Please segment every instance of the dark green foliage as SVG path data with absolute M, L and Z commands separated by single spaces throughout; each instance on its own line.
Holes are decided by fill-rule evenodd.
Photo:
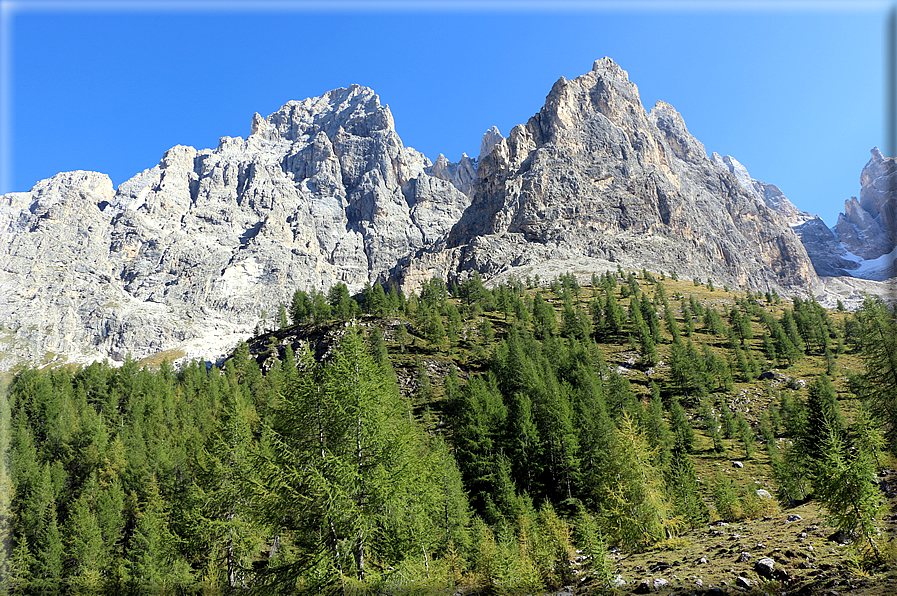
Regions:
M 868 298 L 856 315 L 858 344 L 865 361 L 865 373 L 855 380 L 857 392 L 869 401 L 872 414 L 882 427 L 890 452 L 897 454 L 897 318 L 894 311 L 890 309 L 880 301 Z
M 327 295 L 327 302 L 331 309 L 331 313 L 337 318 L 344 320 L 348 320 L 352 318 L 361 311 L 358 305 L 352 298 L 345 283 L 339 282 L 330 289 Z
M 278 309 L 278 324 L 280 329 L 283 329 L 289 326 L 286 309 L 283 303 L 280 303 Z
M 557 323 L 555 312 L 551 305 L 547 304 L 540 291 L 535 296 L 533 304 L 533 317 L 534 331 L 537 337 L 544 341 L 556 333 Z
M 678 399 L 674 396 L 671 400 L 670 407 L 670 430 L 673 435 L 675 444 L 681 445 L 684 450 L 688 452 L 693 452 L 695 440 L 694 431 L 686 416 L 685 411 Z
M 672 459 L 669 470 L 667 486 L 670 488 L 674 513 L 682 518 L 689 527 L 698 527 L 708 522 L 710 517 L 708 508 L 702 497 L 693 463 L 684 446 L 680 442 L 672 452 Z
M 141 591 L 194 593 L 254 589 L 288 593 L 399 592 L 409 586 L 451 590 L 470 578 L 494 590 L 556 591 L 575 581 L 568 562 L 577 548 L 587 557 L 581 568 L 606 588 L 612 568 L 605 558 L 607 544 L 640 551 L 708 521 L 708 488 L 697 481 L 694 465 L 695 434 L 683 403 L 721 454 L 729 437 L 747 457 L 753 456 L 755 430 L 727 405 L 734 379 L 753 381 L 758 373 L 751 320 L 760 320 L 766 327 L 762 343 L 772 361 L 799 359 L 794 335 L 816 359 L 832 354 L 839 333 L 812 300 L 794 301 L 793 315 L 774 319 L 751 296 L 725 311 L 728 327 L 712 307 L 679 296 L 682 320 L 677 320 L 657 279 L 646 271 L 626 276 L 627 311 L 619 305 L 616 274 L 594 275 L 592 290 L 583 292 L 572 273 L 531 294 L 514 279 L 489 291 L 476 275 L 450 289 L 435 279 L 410 297 L 370 284 L 354 299 L 342 283 L 324 293 L 297 291 L 288 308 L 278 309 L 278 325 L 319 323 L 312 333 L 337 329 L 342 338 L 324 364 L 287 347 L 279 362 L 276 343 L 241 344 L 222 370 L 195 363 L 151 371 L 128 359 L 119 370 L 99 363 L 78 370 L 22 371 L 11 380 L 9 401 L 0 402 L 0 431 L 15 491 L 8 504 L 0 499 L 0 537 L 11 546 L 0 561 L 1 587 L 25 592 L 65 588 L 77 593 Z M 759 428 L 783 504 L 813 492 L 839 526 L 855 532 L 874 550 L 875 499 L 871 481 L 882 429 L 893 432 L 891 372 L 893 312 L 873 304 L 849 325 L 868 367 L 851 382 L 868 401 L 850 427 L 840 418 L 837 398 L 826 375 L 814 380 L 806 392 L 785 390 L 761 417 Z M 718 513 L 736 520 L 758 510 L 751 486 L 736 487 L 720 477 L 712 492 Z M 645 357 L 625 375 L 606 365 L 601 354 L 617 352 L 628 334 Z M 357 317 L 361 303 L 366 331 L 329 319 Z M 649 371 L 646 365 L 661 357 L 670 364 L 670 376 Z M 715 340 L 694 331 L 695 320 L 718 331 Z M 662 335 L 657 314 L 662 307 L 665 325 Z M 431 372 L 447 368 L 445 379 Z

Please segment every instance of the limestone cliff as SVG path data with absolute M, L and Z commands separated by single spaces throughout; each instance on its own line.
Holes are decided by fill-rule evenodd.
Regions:
M 562 78 L 555 83 L 542 110 L 525 124 L 514 127 L 505 139 L 494 129 L 485 135 L 471 204 L 443 242 L 404 260 L 395 279 L 409 287 L 432 274 L 462 277 L 475 270 L 488 277 L 513 271 L 521 273 L 555 263 L 558 274 L 573 262 L 600 270 L 616 266 L 673 272 L 681 276 L 707 278 L 737 287 L 799 291 L 816 283 L 816 275 L 804 248 L 785 220 L 740 184 L 736 174 L 708 160 L 703 145 L 690 135 L 680 114 L 668 104 L 659 101 L 649 113 L 641 105 L 637 88 L 611 59 L 596 60 L 591 72 L 570 81 Z
M 255 113 L 247 139 L 223 137 L 215 150 L 175 146 L 158 163 L 115 188 L 106 175 L 71 171 L 38 183 L 31 191 L 0 196 L 0 371 L 23 361 L 39 363 L 147 356 L 168 349 L 171 356 L 219 357 L 253 329 L 265 313 L 271 327 L 279 303 L 288 303 L 295 288 L 326 290 L 339 281 L 358 292 L 367 282 L 390 281 L 411 290 L 431 275 L 460 280 L 476 271 L 492 281 L 537 271 L 541 276 L 622 268 L 670 272 L 744 288 L 804 294 L 819 281 L 805 249 L 789 224 L 807 214 L 787 212 L 788 202 L 776 187 L 755 182 L 732 157 L 710 159 L 673 107 L 660 101 L 647 113 L 625 71 L 608 58 L 596 61 L 590 73 L 554 84 L 541 111 L 504 137 L 494 126 L 483 137 L 479 156 L 452 162 L 441 155 L 434 162 L 401 143 L 391 113 L 372 90 L 355 85 L 287 104 L 267 118 Z M 893 160 L 871 165 L 859 204 L 880 227 L 893 223 L 893 203 L 880 198 L 893 176 Z
M 355 85 L 302 101 L 291 101 L 265 119 L 255 114 L 248 139 L 223 137 L 215 150 L 178 146 L 167 151 L 160 163 L 114 188 L 106 175 L 87 172 L 64 173 L 37 184 L 29 193 L 14 193 L 0 198 L 0 230 L 7 241 L 0 245 L 0 312 L 7 367 L 17 360 L 47 362 L 59 355 L 82 361 L 106 356 L 121 361 L 129 352 L 138 357 L 174 347 L 189 349 L 190 343 L 222 345 L 222 354 L 238 335 L 251 331 L 264 311 L 272 321 L 280 302 L 287 303 L 296 288 L 325 290 L 341 280 L 356 292 L 368 282 L 383 279 L 400 258 L 437 240 L 455 223 L 470 201 L 455 185 L 465 186 L 465 167 L 454 176 L 425 173 L 434 165 L 421 154 L 403 145 L 395 130 L 392 115 L 372 90 Z

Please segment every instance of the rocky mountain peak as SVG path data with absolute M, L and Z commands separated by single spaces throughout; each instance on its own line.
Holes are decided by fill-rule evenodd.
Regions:
M 895 197 L 897 190 L 897 157 L 885 158 L 877 146 L 871 150 L 872 156 L 862 171 L 860 180 L 861 184 L 860 204 L 865 211 L 874 218 L 880 218 L 883 214 L 886 219 L 884 228 L 894 230 L 894 225 L 889 226 L 888 222 L 893 223 L 893 213 Z
M 569 268 L 600 270 L 621 266 L 673 271 L 688 276 L 714 279 L 730 285 L 785 290 L 813 285 L 817 279 L 805 250 L 786 222 L 742 186 L 729 169 L 717 169 L 707 158 L 703 146 L 688 133 L 684 120 L 669 104 L 658 103 L 649 115 L 640 102 L 638 90 L 623 69 L 607 58 L 596 61 L 591 71 L 570 81 L 562 77 L 554 84 L 541 110 L 524 125 L 515 126 L 505 140 L 491 134 L 479 168 L 471 204 L 451 231 L 446 242 L 421 252 L 413 262 L 404 263 L 397 281 L 409 288 L 422 278 L 434 275 L 462 278 L 475 270 L 484 276 L 509 275 L 524 277 L 537 270 L 542 277 L 565 272 Z
M 323 132 L 332 139 L 340 128 L 351 135 L 366 137 L 378 131 L 386 131 L 395 132 L 394 121 L 388 106 L 382 106 L 379 97 L 372 89 L 358 85 L 350 85 L 349 87 L 332 90 L 319 97 L 309 98 L 299 101 L 289 101 L 277 111 L 263 119 L 257 113 L 253 116 L 251 128 L 253 134 L 272 141 L 279 140 L 296 141 L 305 138 L 313 138 L 318 132 Z
M 496 126 L 492 126 L 483 136 L 481 140 L 481 146 L 478 161 L 482 161 L 492 150 L 495 145 L 504 139 L 499 130 Z
M 646 119 L 646 113 L 641 105 L 637 87 L 629 81 L 627 73 L 608 57 L 595 61 L 591 71 L 572 80 L 561 77 L 556 81 L 548 95 L 542 110 L 527 123 L 537 143 L 553 142 L 563 131 L 581 132 L 577 125 L 593 119 L 599 113 L 618 126 L 633 129 L 633 120 Z
M 833 229 L 839 240 L 849 252 L 865 260 L 873 260 L 891 254 L 891 273 L 893 274 L 893 253 L 897 240 L 897 157 L 885 158 L 877 147 L 871 149 L 871 157 L 865 166 L 860 177 L 861 188 L 859 200 L 855 196 L 845 201 L 845 211 L 841 214 Z
M 663 133 L 669 147 L 679 159 L 693 163 L 698 163 L 706 159 L 706 151 L 704 145 L 690 134 L 680 113 L 671 105 L 663 101 L 657 101 L 648 116 L 650 121 Z
M 76 361 L 146 355 L 176 348 L 174 355 L 211 357 L 224 352 L 258 324 L 263 312 L 269 321 L 296 289 L 325 290 L 340 282 L 356 293 L 368 283 L 389 281 L 411 291 L 432 276 L 459 281 L 477 271 L 487 280 L 622 268 L 670 272 L 738 287 L 803 294 L 818 281 L 805 249 L 780 214 L 734 158 L 707 159 L 704 146 L 688 132 L 683 116 L 663 101 L 647 113 L 627 72 L 605 57 L 579 78 L 557 80 L 540 111 L 504 136 L 493 126 L 482 136 L 479 160 L 464 155 L 455 163 L 440 154 L 434 163 L 400 141 L 389 109 L 370 88 L 354 85 L 286 104 L 269 116 L 253 115 L 248 139 L 223 137 L 215 149 L 172 146 L 155 165 L 113 189 L 109 177 L 89 172 L 64 173 L 37 184 L 30 192 L 0 196 L 0 338 L 15 360 L 0 360 L 0 371 L 26 359 L 44 365 L 63 357 Z M 875 203 L 878 226 L 894 211 L 879 196 L 895 170 L 873 155 L 861 199 Z

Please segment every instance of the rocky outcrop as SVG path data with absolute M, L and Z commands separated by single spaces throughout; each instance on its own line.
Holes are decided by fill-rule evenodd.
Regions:
M 469 181 L 472 165 L 469 161 L 428 174 L 433 165 L 423 155 L 403 145 L 394 128 L 393 117 L 372 90 L 356 85 L 299 102 L 293 100 L 266 118 L 254 115 L 248 139 L 223 137 L 215 150 L 178 146 L 168 150 L 158 165 L 114 188 L 106 175 L 84 172 L 63 173 L 36 185 L 30 192 L 0 197 L 0 230 L 8 241 L 0 245 L 0 323 L 7 352 L 39 364 L 63 353 L 73 359 L 140 357 L 218 333 L 223 338 L 251 331 L 264 311 L 270 318 L 297 288 L 325 290 L 340 281 L 356 292 L 368 282 L 382 280 L 401 257 L 430 244 L 447 232 L 471 201 L 459 188 Z
M 767 206 L 782 217 L 790 226 L 795 226 L 814 218 L 811 214 L 800 210 L 788 200 L 777 186 L 753 179 L 744 165 L 730 155 L 720 156 L 714 152 L 710 159 L 718 169 L 730 171 L 742 187 Z
M 462 153 L 462 159 L 458 162 L 449 162 L 443 154 L 439 154 L 436 161 L 429 168 L 425 168 L 425 172 L 433 177 L 448 181 L 466 196 L 471 196 L 474 185 L 477 179 L 477 161 L 468 157 L 466 153 Z
M 877 148 L 873 148 L 872 157 L 862 172 L 860 200 L 853 197 L 845 203 L 845 213 L 840 214 L 838 222 L 832 231 L 819 217 L 798 209 L 784 195 L 778 187 L 751 178 L 746 168 L 731 156 L 720 157 L 715 152 L 710 160 L 719 168 L 730 171 L 742 186 L 783 218 L 792 227 L 804 246 L 818 276 L 848 276 L 878 281 L 883 281 L 897 276 L 894 266 L 894 249 L 897 238 L 896 211 L 897 197 L 897 169 L 894 158 L 885 159 Z
M 864 261 L 881 261 L 876 268 L 881 276 L 894 277 L 897 273 L 894 269 L 894 250 L 897 243 L 897 158 L 884 158 L 877 147 L 872 149 L 872 157 L 862 171 L 860 198 L 853 197 L 845 202 L 845 212 L 840 215 L 833 231 L 844 248 Z M 873 268 L 864 263 L 862 269 L 867 270 Z
M 823 276 L 849 276 L 858 271 L 860 265 L 856 260 L 852 259 L 835 235 L 820 218 L 815 217 L 793 227 L 804 245 L 818 275 Z
M 475 270 L 488 277 L 550 264 L 585 260 L 598 267 L 648 268 L 755 289 L 797 290 L 815 283 L 816 277 L 804 247 L 784 220 L 740 184 L 733 172 L 718 167 L 707 158 L 703 145 L 689 134 L 683 119 L 670 105 L 659 101 L 649 113 L 641 106 L 637 88 L 619 66 L 608 58 L 596 61 L 591 72 L 570 81 L 562 78 L 553 87 L 542 110 L 525 124 L 514 127 L 505 139 L 494 128 L 484 137 L 472 202 L 444 242 L 404 260 L 396 279 L 410 288 L 420 279 L 435 274 L 461 278 Z

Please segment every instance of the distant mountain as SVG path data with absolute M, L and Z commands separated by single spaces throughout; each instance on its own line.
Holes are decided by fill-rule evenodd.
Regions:
M 741 185 L 779 214 L 791 225 L 806 249 L 818 276 L 848 276 L 860 279 L 883 281 L 897 277 L 897 270 L 894 265 L 897 240 L 897 158 L 884 158 L 877 147 L 871 150 L 872 157 L 863 169 L 860 179 L 861 186 L 860 201 L 853 197 L 845 203 L 845 213 L 840 214 L 837 224 L 831 230 L 819 217 L 797 209 L 777 187 L 751 178 L 746 168 L 730 156 L 720 157 L 714 153 L 711 159 L 715 164 L 732 172 Z
M 177 347 L 188 355 L 222 354 L 257 324 L 263 310 L 272 321 L 281 302 L 288 303 L 296 288 L 325 290 L 341 281 L 357 292 L 368 282 L 383 279 L 400 258 L 439 239 L 460 217 L 470 201 L 453 183 L 463 187 L 470 164 L 431 163 L 420 153 L 404 146 L 395 131 L 392 115 L 372 90 L 355 85 L 299 102 L 293 100 L 266 118 L 255 114 L 248 139 L 223 137 L 215 150 L 176 146 L 165 153 L 160 163 L 114 188 L 107 175 L 89 172 L 66 172 L 39 183 L 29 192 L 0 196 L 0 229 L 6 241 L 0 247 L 0 320 L 7 357 L 1 368 L 23 358 L 39 363 L 52 361 L 58 354 L 75 360 L 139 357 Z
M 451 162 L 441 155 L 433 162 L 400 141 L 390 111 L 372 90 L 355 85 L 287 104 L 267 118 L 254 114 L 248 139 L 223 137 L 216 149 L 171 148 L 156 165 L 114 188 L 107 175 L 84 171 L 62 173 L 36 184 L 31 191 L 0 196 L 0 371 L 25 361 L 39 364 L 146 356 L 170 349 L 169 356 L 218 357 L 266 317 L 269 322 L 297 288 L 324 290 L 341 281 L 356 293 L 368 283 L 389 282 L 409 291 L 432 275 L 459 281 L 476 271 L 488 280 L 506 277 L 643 268 L 758 290 L 774 289 L 783 294 L 804 294 L 819 284 L 813 262 L 791 225 L 797 211 L 774 186 L 755 182 L 731 158 L 707 157 L 703 145 L 688 133 L 681 115 L 662 101 L 647 113 L 626 73 L 609 58 L 603 58 L 586 75 L 555 83 L 541 111 L 504 138 L 495 127 L 483 136 L 480 156 Z M 894 164 L 871 168 L 858 204 L 881 229 L 893 222 L 893 200 L 880 201 Z M 875 233 L 872 226 L 851 221 L 859 240 Z

